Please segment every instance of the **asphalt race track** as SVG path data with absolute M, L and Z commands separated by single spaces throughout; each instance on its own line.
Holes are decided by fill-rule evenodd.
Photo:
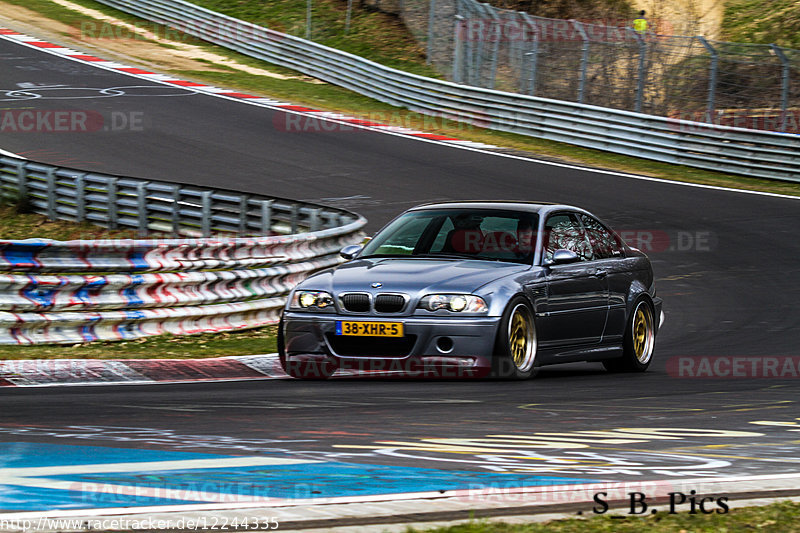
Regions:
M 148 483 L 139 474 L 83 473 L 69 454 L 76 446 L 99 447 L 82 451 L 109 465 L 131 462 L 200 460 L 223 456 L 281 457 L 300 460 L 292 467 L 265 466 L 257 461 L 232 469 L 226 482 L 253 483 L 253 473 L 276 468 L 274 494 L 287 498 L 443 490 L 466 483 L 579 483 L 602 480 L 673 479 L 800 472 L 798 440 L 800 253 L 798 200 L 681 185 L 558 166 L 370 131 L 288 131 L 285 112 L 202 94 L 88 66 L 0 39 L 0 97 L 2 110 L 72 110 L 102 114 L 110 128 L 93 132 L 1 132 L 0 147 L 39 161 L 105 172 L 250 191 L 344 206 L 369 217 L 371 231 L 405 208 L 424 202 L 457 199 L 509 199 L 554 201 L 583 206 L 598 215 L 651 255 L 666 316 L 650 371 L 643 375 L 609 375 L 596 363 L 549 368 L 529 382 L 341 378 L 319 383 L 288 380 L 212 384 L 0 390 L 0 458 L 0 483 L 17 489 L 0 493 L 0 509 L 11 511 L 79 507 L 74 497 L 30 481 L 8 481 L 6 469 L 75 464 L 61 478 L 72 483 Z M 88 503 L 84 507 L 106 507 L 129 500 L 102 499 Z M 208 473 L 186 468 L 188 479 Z M 21 88 L 40 97 L 19 98 Z

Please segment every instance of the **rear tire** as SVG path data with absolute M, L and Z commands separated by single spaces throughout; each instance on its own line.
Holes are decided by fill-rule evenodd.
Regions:
M 627 324 L 623 340 L 623 357 L 602 362 L 604 366 L 610 372 L 643 372 L 647 370 L 652 360 L 655 341 L 655 323 L 653 306 L 647 298 L 641 296 L 635 303 Z
M 297 379 L 312 380 L 322 380 L 327 379 L 333 375 L 337 368 L 335 365 L 327 361 L 320 361 L 316 360 L 308 361 L 292 361 L 288 360 L 285 350 L 284 329 L 284 322 L 283 315 L 281 315 L 278 328 L 277 343 L 280 364 L 284 371 L 290 376 Z
M 492 362 L 492 376 L 507 379 L 521 380 L 533 377 L 537 373 L 536 358 L 538 347 L 536 329 L 533 313 L 530 305 L 523 296 L 515 296 L 508 304 L 499 325 Z

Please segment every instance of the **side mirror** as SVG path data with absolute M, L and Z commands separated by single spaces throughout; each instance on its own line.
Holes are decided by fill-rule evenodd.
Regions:
M 361 245 L 349 245 L 345 247 L 340 250 L 340 256 L 348 261 L 354 259 L 355 257 L 363 248 Z
M 567 264 L 577 262 L 581 259 L 579 257 L 574 251 L 563 249 L 559 249 L 554 252 L 553 257 L 549 264 L 553 265 L 562 264 Z

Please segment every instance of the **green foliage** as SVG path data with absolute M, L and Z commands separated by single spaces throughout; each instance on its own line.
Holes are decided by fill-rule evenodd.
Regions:
M 22 198 L 0 204 L 0 219 L 2 223 L 0 227 L 0 239 L 9 240 L 19 240 L 31 238 L 46 238 L 65 241 L 72 240 L 119 239 L 136 238 L 136 230 L 116 230 L 112 231 L 90 223 L 78 223 L 56 220 L 51 220 L 42 215 L 32 213 L 29 203 Z
M 388 66 L 423 75 L 438 77 L 437 73 L 425 64 L 425 52 L 423 47 L 415 41 L 398 17 L 388 14 L 360 8 L 358 2 L 354 2 L 349 29 L 345 27 L 347 0 L 312 0 L 312 12 L 311 37 L 315 42 L 354 54 Z M 306 37 L 306 2 L 295 0 L 271 0 L 266 2 L 262 0 L 193 0 L 196 4 L 221 13 L 299 37 Z
M 723 38 L 726 40 L 765 44 L 773 43 L 789 48 L 800 49 L 800 4 L 795 0 L 727 0 L 723 25 Z

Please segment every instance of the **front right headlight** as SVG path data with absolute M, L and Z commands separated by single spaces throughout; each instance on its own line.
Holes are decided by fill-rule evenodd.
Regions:
M 447 309 L 448 311 L 462 313 L 483 313 L 488 312 L 488 307 L 485 301 L 480 297 L 474 295 L 462 294 L 432 294 L 422 298 L 419 304 L 420 308 L 430 311 L 436 311 L 442 309 Z
M 333 309 L 334 305 L 334 300 L 331 294 L 326 291 L 318 291 L 298 290 L 293 294 L 290 306 L 291 309 L 303 309 L 314 310 Z

